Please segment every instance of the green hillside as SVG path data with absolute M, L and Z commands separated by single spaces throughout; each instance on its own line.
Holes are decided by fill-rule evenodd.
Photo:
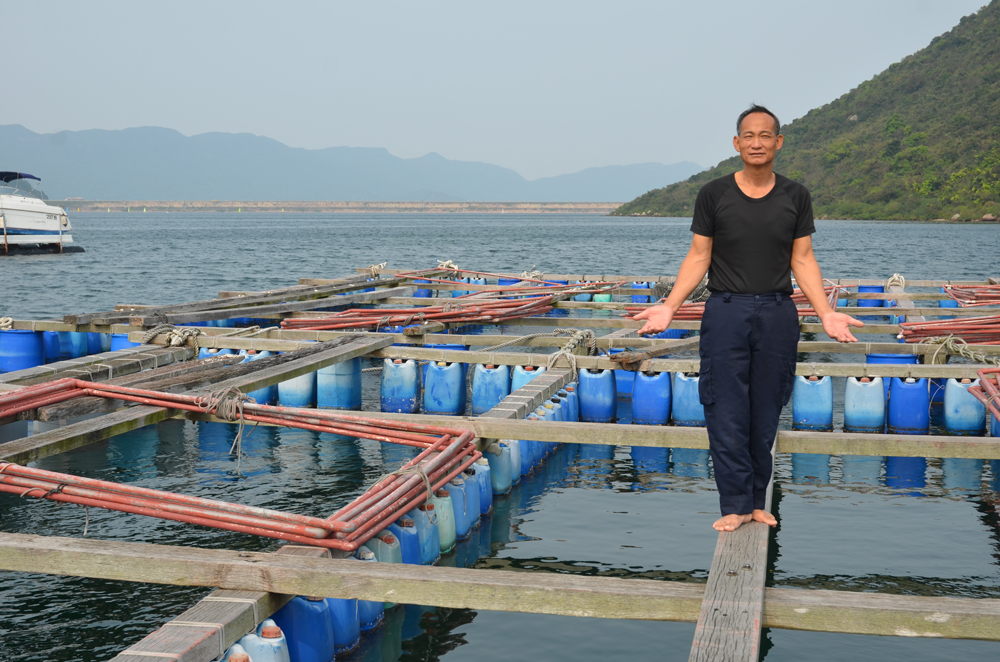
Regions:
M 980 218 L 986 214 L 1000 215 L 1000 0 L 994 0 L 976 14 L 963 18 L 953 30 L 934 39 L 929 45 L 832 102 L 783 127 L 785 143 L 776 161 L 775 170 L 807 185 L 812 193 L 816 217 L 863 219 L 891 219 Z M 697 191 L 706 181 L 739 170 L 742 162 L 735 156 L 687 180 L 649 192 L 617 209 L 615 215 L 691 216 Z

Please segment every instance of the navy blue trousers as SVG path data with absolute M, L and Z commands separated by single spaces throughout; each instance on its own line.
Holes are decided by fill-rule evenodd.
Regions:
M 714 471 L 722 514 L 747 514 L 765 507 L 766 491 L 773 469 L 771 452 L 782 407 L 788 402 L 793 387 L 799 330 L 797 309 L 786 293 L 736 294 L 714 292 L 707 302 L 701 326 L 699 397 L 704 407 Z

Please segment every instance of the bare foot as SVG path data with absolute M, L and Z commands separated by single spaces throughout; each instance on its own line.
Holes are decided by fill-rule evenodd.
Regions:
M 734 531 L 743 524 L 751 521 L 752 515 L 748 514 L 741 515 L 737 514 L 732 514 L 722 517 L 713 524 L 713 528 L 718 531 Z
M 776 526 L 777 522 L 773 515 L 766 511 L 758 509 L 754 509 L 751 516 L 753 521 L 762 522 L 772 527 Z

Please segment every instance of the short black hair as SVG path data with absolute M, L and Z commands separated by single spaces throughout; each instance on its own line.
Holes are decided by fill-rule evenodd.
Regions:
M 765 107 L 754 103 L 739 115 L 736 126 L 737 126 L 737 136 L 741 132 L 741 122 L 750 114 L 755 113 L 765 113 L 773 118 L 775 126 L 775 135 L 780 135 L 780 123 L 776 115 Z

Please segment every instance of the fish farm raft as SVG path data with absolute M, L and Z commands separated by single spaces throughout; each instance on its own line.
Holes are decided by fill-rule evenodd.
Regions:
M 0 570 L 217 589 L 139 641 L 124 642 L 115 662 L 245 660 L 323 661 L 352 650 L 401 604 L 574 616 L 696 623 L 690 660 L 758 660 L 762 627 L 825 632 L 1000 641 L 1000 600 L 767 587 L 771 528 L 757 521 L 719 535 L 706 583 L 461 568 L 442 563 L 524 476 L 542 470 L 560 444 L 573 444 L 594 457 L 611 457 L 616 447 L 629 447 L 637 471 L 657 472 L 674 461 L 708 464 L 708 440 L 698 393 L 698 333 L 703 303 L 685 303 L 666 332 L 642 337 L 634 314 L 665 296 L 674 279 L 662 276 L 476 272 L 443 261 L 433 269 L 402 270 L 374 264 L 343 278 L 302 278 L 297 285 L 269 291 L 222 291 L 214 299 L 169 305 L 119 304 L 114 310 L 66 315 L 61 321 L 0 318 L 0 431 L 25 421 L 54 423 L 0 442 L 0 491 L 20 496 L 117 511 L 286 541 L 274 554 L 103 540 L 0 533 Z M 794 295 L 800 314 L 799 362 L 795 365 L 791 428 L 778 431 L 774 452 L 790 454 L 805 466 L 840 455 L 845 474 L 922 476 L 929 458 L 939 458 L 944 472 L 1000 476 L 1000 278 L 975 281 L 908 280 L 897 274 L 888 280 L 828 279 L 826 293 L 837 309 L 867 320 L 857 344 L 815 340 L 822 328 L 802 294 Z M 255 426 L 283 426 L 378 442 L 399 455 L 398 469 L 367 483 L 364 493 L 335 513 L 293 513 L 48 471 L 31 465 L 39 460 L 175 417 L 235 430 L 231 451 L 238 466 L 247 435 Z M 378 382 L 378 402 L 365 402 L 362 384 Z M 931 426 L 929 411 L 943 407 L 943 425 Z M 631 423 L 616 420 L 622 401 L 630 407 Z M 846 378 L 846 386 L 835 393 L 833 377 Z

